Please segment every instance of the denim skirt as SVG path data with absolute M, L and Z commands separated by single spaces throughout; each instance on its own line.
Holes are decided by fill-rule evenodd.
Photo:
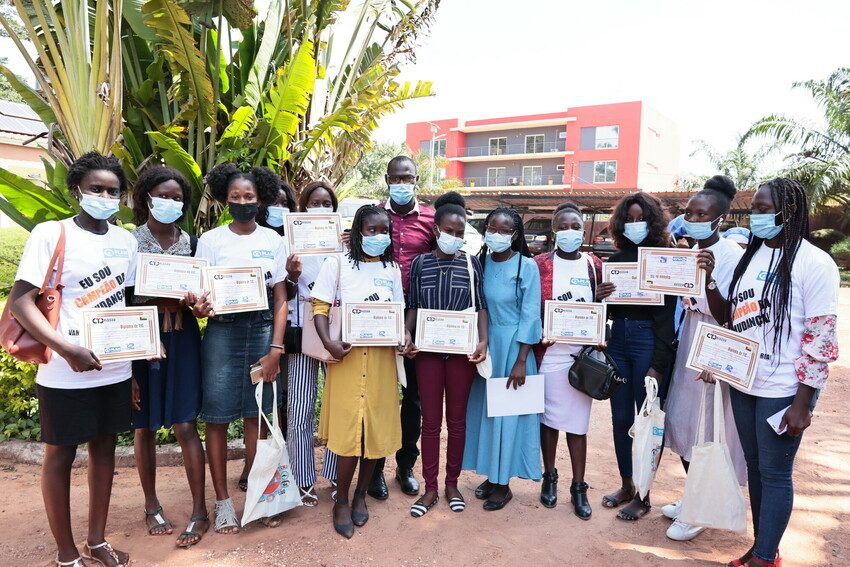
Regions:
M 210 318 L 203 337 L 201 349 L 203 397 L 200 418 L 209 423 L 228 423 L 240 418 L 258 418 L 258 409 L 255 397 L 255 387 L 250 378 L 250 367 L 269 351 L 272 336 L 273 314 L 271 310 L 219 315 Z M 277 378 L 277 400 L 272 400 L 272 387 L 270 383 L 264 386 L 263 411 L 269 413 L 281 405 L 283 392 L 282 380 L 280 374 Z

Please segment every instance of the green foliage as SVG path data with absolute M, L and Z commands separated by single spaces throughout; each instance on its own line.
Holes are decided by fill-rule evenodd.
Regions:
M 353 181 L 353 185 L 350 192 L 350 196 L 363 197 L 375 197 L 387 194 L 385 176 L 389 160 L 398 155 L 405 155 L 409 154 L 405 145 L 388 142 L 375 144 L 370 151 L 365 153 L 355 168 L 348 173 L 343 182 Z
M 850 237 L 848 237 L 843 240 L 833 245 L 830 251 L 831 254 L 836 263 L 843 268 L 850 269 Z
M 767 144 L 753 149 L 745 136 L 738 136 L 734 147 L 726 151 L 719 151 L 703 140 L 695 140 L 695 149 L 691 152 L 690 157 L 701 154 L 707 157 L 713 169 L 731 178 L 739 190 L 751 190 L 756 189 L 759 183 L 768 177 L 762 170 L 766 159 L 776 148 L 776 144 Z M 701 185 L 696 189 L 702 189 Z
M 830 228 L 813 231 L 809 236 L 809 240 L 816 246 L 824 251 L 829 252 L 833 246 L 845 238 L 846 235 L 840 231 Z
M 12 228 L 0 229 L 0 302 L 5 301 L 12 287 L 17 269 L 28 234 L 24 229 L 17 227 Z
M 35 388 L 35 379 L 37 367 L 31 364 L 21 363 L 17 361 L 0 348 L 0 439 L 16 438 L 36 441 L 40 440 L 40 428 L 37 411 L 38 407 Z

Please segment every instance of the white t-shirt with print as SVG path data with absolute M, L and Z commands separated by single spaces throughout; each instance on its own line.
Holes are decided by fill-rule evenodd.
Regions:
M 258 266 L 263 270 L 267 286 L 272 287 L 286 278 L 285 263 L 288 255 L 285 240 L 273 230 L 258 225 L 252 234 L 240 235 L 232 231 L 227 224 L 204 233 L 198 241 L 196 257 L 209 260 L 211 266 L 247 267 Z
M 577 260 L 568 260 L 558 257 L 557 252 L 553 257 L 552 298 L 557 301 L 592 302 L 593 298 L 590 276 L 591 270 L 596 270 L 589 258 L 582 253 Z M 540 373 L 559 372 L 571 367 L 575 360 L 572 356 L 581 350 L 582 345 L 576 345 L 557 343 L 547 347 L 540 369 Z
M 790 318 L 786 319 L 782 336 L 774 349 L 774 321 L 775 311 L 769 294 L 763 304 L 762 293 L 766 282 L 773 280 L 783 251 L 762 245 L 752 259 L 735 289 L 732 297 L 734 309 L 732 320 L 732 329 L 758 341 L 761 345 L 759 366 L 751 394 L 759 397 L 772 398 L 795 396 L 799 383 L 794 368 L 794 361 L 802 356 L 802 336 L 806 321 L 814 316 L 837 315 L 838 309 L 839 273 L 836 265 L 830 256 L 807 241 L 803 240 L 796 255 L 792 270 Z
M 62 221 L 51 221 L 39 224 L 33 229 L 25 247 L 15 279 L 25 281 L 37 287 L 41 287 L 59 238 L 59 222 L 64 225 L 66 238 L 63 272 L 61 278 L 63 286 L 58 331 L 65 340 L 76 345 L 80 345 L 81 311 L 86 308 L 125 307 L 125 286 L 134 286 L 137 248 L 136 238 L 125 229 L 109 224 L 107 234 L 98 235 L 82 229 L 71 218 Z M 36 381 L 42 386 L 60 389 L 79 389 L 103 386 L 123 381 L 131 377 L 131 364 L 127 362 L 104 363 L 101 371 L 74 372 L 61 356 L 53 352 L 48 362 L 39 366 Z
M 400 268 L 394 263 L 384 266 L 381 261 L 369 262 L 360 262 L 357 267 L 350 258 L 344 256 L 339 263 L 335 258 L 328 258 L 323 264 L 312 289 L 312 297 L 331 304 L 334 300 L 333 294 L 337 284 L 337 276 L 339 272 L 339 292 L 337 296 L 343 302 L 360 302 L 371 301 L 404 303 L 403 289 Z
M 714 255 L 715 265 L 712 276 L 716 282 L 718 290 L 723 298 L 727 297 L 733 274 L 741 257 L 744 253 L 744 249 L 736 243 L 727 239 L 721 238 L 717 242 L 708 248 Z M 704 314 L 711 315 L 707 298 L 682 297 L 683 308 Z M 698 250 L 698 246 L 694 246 L 693 250 Z
M 288 320 L 293 326 L 300 327 L 304 327 L 305 315 L 304 308 L 310 301 L 314 284 L 321 268 L 325 260 L 330 257 L 340 257 L 340 254 L 329 254 L 325 255 L 299 255 L 302 262 L 302 272 L 298 282 L 298 292 L 296 297 L 288 302 Z M 296 306 L 300 310 L 296 313 Z

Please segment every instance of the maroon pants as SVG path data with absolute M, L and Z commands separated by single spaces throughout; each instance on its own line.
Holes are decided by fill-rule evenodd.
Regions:
M 468 399 L 475 374 L 475 368 L 465 355 L 445 355 L 425 352 L 417 354 L 415 361 L 421 404 L 422 421 L 421 448 L 423 475 L 427 491 L 438 491 L 438 479 L 440 444 L 440 438 L 444 397 L 445 401 L 448 438 L 445 485 L 456 486 L 460 474 L 465 442 L 466 416 Z

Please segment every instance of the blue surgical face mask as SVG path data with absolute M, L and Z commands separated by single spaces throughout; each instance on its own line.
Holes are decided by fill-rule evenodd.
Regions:
M 766 240 L 773 238 L 781 232 L 783 228 L 782 224 L 776 225 L 776 218 L 779 213 L 774 214 L 768 213 L 762 214 L 751 214 L 750 219 L 750 229 L 753 236 Z
M 333 207 L 307 207 L 306 210 L 307 213 L 318 214 L 325 214 L 334 212 Z
M 389 246 L 391 242 L 389 234 L 379 234 L 375 235 L 362 235 L 362 244 L 363 252 L 369 256 L 378 257 L 382 255 Z
M 699 241 L 708 239 L 715 232 L 715 228 L 711 228 L 714 222 L 723 217 L 717 217 L 719 218 L 709 222 L 690 222 L 686 220 L 683 221 L 683 227 L 687 235 L 694 239 Z
M 149 208 L 151 215 L 159 222 L 165 224 L 170 224 L 176 221 L 182 215 L 184 202 L 174 200 L 155 197 L 151 197 L 152 204 Z
M 512 241 L 512 235 L 508 235 L 497 233 L 485 232 L 484 242 L 486 246 L 496 253 L 500 253 L 505 251 L 511 247 Z
M 440 231 L 437 240 L 437 245 L 444 254 L 452 255 L 457 253 L 463 246 L 465 242 L 463 238 L 453 236 Z
M 411 202 L 414 196 L 414 184 L 403 184 L 389 184 L 389 196 L 393 202 L 399 205 L 406 205 Z
M 572 253 L 579 249 L 583 241 L 584 235 L 583 231 L 569 229 L 556 232 L 556 242 L 559 249 L 566 253 Z
M 88 215 L 97 220 L 106 220 L 119 211 L 119 199 L 105 198 L 86 194 L 82 194 L 80 202 L 80 206 Z
M 624 225 L 624 236 L 634 243 L 636 245 L 638 245 L 644 241 L 648 234 L 648 226 L 646 221 L 639 221 L 637 222 L 629 222 Z
M 267 208 L 268 215 L 267 216 L 266 222 L 270 227 L 277 228 L 283 226 L 284 220 L 284 216 L 291 211 L 286 207 L 278 206 L 271 206 Z

